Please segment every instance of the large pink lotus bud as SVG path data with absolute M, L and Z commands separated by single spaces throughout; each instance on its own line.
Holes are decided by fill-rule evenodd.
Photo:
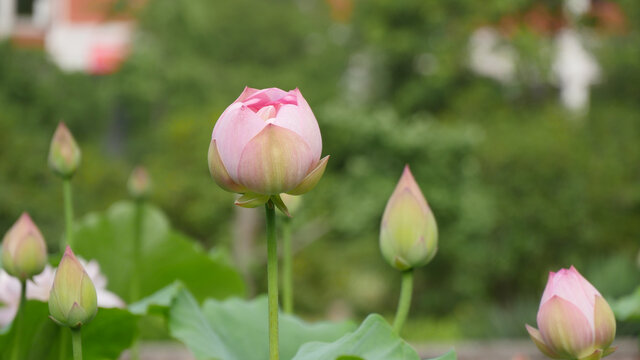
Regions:
M 382 218 L 380 234 L 380 245 L 383 256 L 389 264 L 402 271 L 427 264 L 436 255 L 438 234 L 436 221 L 433 214 L 411 172 L 407 165 L 393 193 L 388 201 Z
M 2 265 L 7 273 L 24 281 L 40 273 L 44 270 L 47 260 L 47 253 L 45 241 L 41 233 L 30 217 L 27 213 L 23 213 L 17 221 L 9 230 L 3 238 L 2 247 Z
M 91 321 L 95 316 L 97 312 L 97 295 L 95 287 L 91 279 L 80 262 L 75 256 L 71 249 L 68 245 L 57 269 L 49 298 L 49 309 L 51 317 L 54 321 L 60 325 L 75 328 L 81 327 Z
M 553 359 L 590 360 L 597 360 L 612 353 L 615 349 L 610 346 L 614 339 L 616 330 L 616 324 L 614 314 L 606 301 L 596 289 L 572 266 L 570 269 L 562 269 L 556 273 L 551 272 L 541 301 L 537 317 L 539 330 L 526 324 L 526 328 L 535 344 L 544 354 Z
M 321 159 L 322 141 L 318 124 L 308 104 L 298 89 L 287 92 L 277 88 L 259 89 L 246 88 L 239 98 L 226 109 L 217 121 L 213 130 L 208 158 L 210 171 L 217 184 L 227 191 L 246 194 L 235 204 L 250 207 L 261 205 L 271 197 L 284 193 L 299 195 L 307 192 L 315 186 L 323 175 L 329 156 Z
M 64 123 L 60 122 L 51 141 L 48 160 L 50 168 L 57 174 L 64 178 L 69 178 L 76 172 L 81 160 L 81 151 L 79 147 L 71 133 Z

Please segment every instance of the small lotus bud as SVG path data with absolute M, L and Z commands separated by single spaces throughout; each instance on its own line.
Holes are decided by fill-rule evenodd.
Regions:
M 81 151 L 71 133 L 68 129 L 65 124 L 61 122 L 58 126 L 51 141 L 48 160 L 50 168 L 57 174 L 64 178 L 69 178 L 76 172 L 81 160 Z
M 616 327 L 616 322 L 614 314 L 607 302 L 595 288 L 572 266 L 570 269 L 562 269 L 556 273 L 551 272 L 543 294 L 537 316 L 538 330 L 526 324 L 526 328 L 535 344 L 543 354 L 553 359 L 582 360 L 598 360 L 616 351 L 611 345 L 615 337 Z
M 44 269 L 47 261 L 47 251 L 45 242 L 41 233 L 27 213 L 23 213 L 17 221 L 9 230 L 4 237 L 2 245 L 2 265 L 8 274 L 18 278 L 23 281 L 41 273 Z
M 97 312 L 97 297 L 96 290 L 92 281 L 81 264 L 75 256 L 70 247 L 68 245 L 56 272 L 49 299 L 49 305 L 50 317 L 57 323 L 64 326 L 75 328 L 85 325 L 93 319 Z
M 280 196 L 283 202 L 288 210 L 290 214 L 292 214 L 296 213 L 298 209 L 299 209 L 302 202 L 302 196 L 300 195 L 291 195 L 284 193 L 280 195 Z
M 131 196 L 136 199 L 141 199 L 145 198 L 149 195 L 151 188 L 151 181 L 148 173 L 144 167 L 138 165 L 133 171 L 129 178 L 127 186 L 128 186 L 128 190 Z
M 436 255 L 438 234 L 436 221 L 430 208 L 408 166 L 406 166 L 401 178 L 387 204 L 382 218 L 380 236 L 380 245 L 383 256 L 389 264 L 402 271 L 427 264 Z

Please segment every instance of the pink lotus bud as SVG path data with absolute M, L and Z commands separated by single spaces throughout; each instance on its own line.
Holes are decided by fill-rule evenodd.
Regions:
M 77 169 L 81 160 L 81 151 L 71 133 L 62 121 L 58 126 L 51 141 L 48 161 L 51 168 L 54 172 L 64 178 L 71 177 Z
M 3 238 L 2 247 L 2 265 L 7 273 L 24 281 L 42 272 L 47 262 L 47 251 L 45 242 L 41 233 L 30 217 L 27 213 L 23 213 L 17 221 L 9 230 Z
M 210 171 L 217 184 L 227 191 L 246 194 L 242 202 L 236 203 L 242 206 L 257 206 L 265 203 L 271 196 L 287 193 L 294 195 L 300 195 L 309 191 L 318 183 L 324 172 L 329 156 L 321 159 L 322 141 L 318 124 L 308 104 L 298 89 L 286 92 L 277 88 L 259 89 L 245 88 L 240 97 L 225 110 L 216 123 L 212 135 L 208 158 Z
M 144 167 L 139 166 L 135 168 L 130 176 L 127 184 L 128 190 L 131 196 L 136 199 L 141 199 L 145 198 L 149 195 L 151 188 L 151 181 L 148 173 Z
M 91 279 L 81 264 L 75 256 L 70 247 L 67 246 L 66 250 L 56 272 L 49 299 L 49 309 L 51 317 L 54 321 L 60 325 L 73 328 L 77 328 L 90 322 L 95 316 L 97 312 L 97 296 L 95 287 Z
M 572 266 L 570 269 L 562 269 L 556 273 L 551 272 L 541 301 L 537 317 L 539 330 L 526 324 L 526 328 L 537 347 L 547 356 L 554 359 L 562 359 L 597 360 L 612 353 L 616 348 L 609 347 L 615 338 L 616 324 L 614 314 L 606 301 L 596 289 Z
M 407 165 L 393 193 L 388 201 L 382 218 L 380 234 L 380 245 L 383 256 L 389 264 L 402 271 L 427 264 L 435 255 L 437 251 L 437 242 L 438 234 L 436 220 L 427 202 Z

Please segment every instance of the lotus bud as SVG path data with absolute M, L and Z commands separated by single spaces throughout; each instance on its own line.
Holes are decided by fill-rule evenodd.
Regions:
M 78 328 L 85 325 L 93 319 L 97 312 L 97 297 L 96 290 L 92 281 L 81 264 L 75 256 L 70 247 L 68 245 L 56 272 L 49 299 L 49 306 L 50 316 L 54 321 L 60 325 L 72 328 Z
M 7 273 L 24 281 L 40 273 L 44 270 L 47 260 L 47 251 L 45 242 L 41 233 L 30 217 L 27 213 L 23 213 L 17 221 L 9 230 L 3 238 L 2 247 L 2 265 Z
M 55 173 L 64 178 L 69 178 L 76 172 L 81 160 L 81 152 L 79 147 L 69 130 L 63 122 L 59 123 L 52 140 L 50 146 L 48 162 L 50 167 Z
M 437 242 L 438 234 L 436 220 L 427 202 L 407 165 L 393 193 L 388 201 L 382 218 L 380 234 L 380 245 L 383 256 L 390 265 L 402 271 L 425 265 L 432 260 L 437 251 Z
M 129 178 L 127 186 L 128 186 L 128 190 L 131 196 L 136 199 L 142 199 L 146 198 L 149 194 L 151 189 L 151 181 L 148 173 L 144 167 L 138 165 L 133 171 Z
M 321 158 L 322 142 L 320 130 L 314 114 L 299 90 L 284 91 L 276 88 L 262 89 L 245 88 L 239 98 L 226 109 L 215 124 L 208 154 L 209 169 L 214 180 L 224 190 L 244 194 L 235 204 L 246 208 L 260 206 L 281 193 L 300 195 L 310 191 L 321 179 L 328 161 L 328 156 Z
M 612 310 L 606 301 L 596 289 L 572 266 L 570 269 L 562 269 L 556 273 L 551 272 L 541 301 L 537 316 L 538 330 L 526 324 L 526 328 L 533 341 L 542 353 L 553 359 L 590 360 L 598 360 L 616 351 L 611 345 L 615 337 L 616 323 Z

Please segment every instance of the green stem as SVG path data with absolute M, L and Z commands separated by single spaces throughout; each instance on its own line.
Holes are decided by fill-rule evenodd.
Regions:
M 293 277 L 292 268 L 293 258 L 291 232 L 291 219 L 287 216 L 283 222 L 282 230 L 283 242 L 283 308 L 285 313 L 293 314 Z
M 77 329 L 71 329 L 71 333 L 73 350 L 73 359 L 76 360 L 82 360 L 82 345 L 81 332 L 80 328 L 75 328 Z
M 16 316 L 14 320 L 15 331 L 15 335 L 13 343 L 12 356 L 10 357 L 14 360 L 20 360 L 20 350 L 22 331 L 24 319 L 24 315 L 26 302 L 26 280 L 21 280 L 21 294 L 20 301 Z
M 64 210 L 65 218 L 65 223 L 66 227 L 65 231 L 66 235 L 66 243 L 64 237 L 62 238 L 61 243 L 61 252 L 64 252 L 67 245 L 69 246 L 73 246 L 73 214 L 72 191 L 70 178 L 65 178 L 63 181 Z
M 67 245 L 72 247 L 73 239 L 73 214 L 72 191 L 70 178 L 65 178 L 63 181 L 63 197 L 64 205 L 65 227 L 65 237 L 61 237 L 60 251 L 61 253 L 65 251 Z M 68 332 L 62 331 L 60 338 L 59 360 L 67 360 L 67 348 L 69 340 Z
M 133 254 L 133 270 L 131 274 L 130 291 L 130 303 L 139 300 L 140 292 L 140 276 L 139 276 L 141 264 L 142 240 L 142 233 L 143 211 L 144 204 L 142 200 L 137 200 L 135 207 L 134 229 Z
M 405 322 L 408 315 L 411 303 L 412 294 L 413 288 L 413 271 L 411 268 L 410 270 L 404 271 L 402 275 L 401 293 L 400 296 L 396 316 L 393 325 L 394 331 L 399 334 Z
M 60 342 L 59 359 L 62 360 L 67 360 L 67 354 L 69 339 L 69 332 L 65 331 L 61 331 L 60 336 Z
M 278 320 L 278 258 L 277 251 L 276 230 L 275 211 L 273 202 L 269 201 L 265 206 L 266 210 L 266 223 L 267 241 L 268 263 L 267 269 L 268 275 L 268 294 L 269 332 L 269 346 L 270 360 L 279 360 Z
M 133 270 L 131 275 L 130 290 L 130 302 L 132 303 L 139 300 L 140 296 L 140 274 L 141 264 L 142 242 L 143 217 L 144 205 L 144 200 L 137 199 L 135 206 L 134 231 L 133 252 Z M 133 344 L 131 350 L 131 360 L 137 360 L 140 358 L 139 351 L 139 342 L 137 338 Z

